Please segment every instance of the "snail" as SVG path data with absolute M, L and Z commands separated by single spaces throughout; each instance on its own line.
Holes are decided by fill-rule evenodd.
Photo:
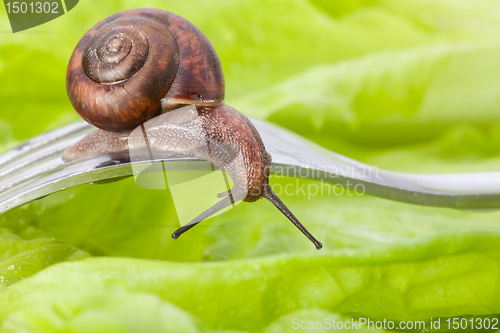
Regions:
M 146 8 L 129 10 L 117 13 L 99 22 L 84 35 L 73 52 L 68 67 L 66 84 L 69 98 L 74 108 L 85 121 L 98 128 L 64 152 L 63 158 L 69 160 L 88 155 L 127 150 L 137 143 L 137 138 L 147 134 L 148 147 L 159 150 L 186 151 L 199 158 L 211 162 L 225 172 L 233 179 L 234 185 L 219 202 L 173 233 L 172 237 L 176 239 L 187 230 L 236 201 L 252 202 L 265 197 L 286 216 L 319 250 L 323 246 L 299 221 L 273 191 L 269 183 L 269 169 L 272 157 L 266 151 L 259 133 L 247 117 L 224 103 L 225 84 L 220 61 L 212 45 L 199 29 L 182 17 L 166 11 Z

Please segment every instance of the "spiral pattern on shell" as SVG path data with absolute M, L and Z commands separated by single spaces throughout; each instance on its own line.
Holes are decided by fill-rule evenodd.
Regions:
M 149 43 L 148 38 L 142 31 L 129 26 L 120 26 L 107 31 L 102 35 L 97 35 L 88 43 L 84 54 L 83 63 L 83 67 L 87 75 L 93 80 L 100 83 L 114 83 L 131 78 L 138 70 L 142 68 L 149 55 Z
M 70 59 L 67 75 L 67 91 L 73 106 L 83 119 L 101 129 L 118 132 L 132 130 L 146 121 L 168 110 L 162 109 L 162 99 L 175 100 L 172 110 L 179 104 L 205 104 L 209 101 L 222 101 L 224 94 L 224 80 L 219 60 L 211 44 L 197 28 L 186 20 L 172 13 L 155 9 L 136 9 L 118 13 L 107 18 L 97 24 L 86 33 L 78 44 Z

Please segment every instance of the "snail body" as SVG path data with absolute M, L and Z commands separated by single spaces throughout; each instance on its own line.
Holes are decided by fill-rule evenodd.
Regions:
M 172 13 L 156 9 L 135 9 L 118 13 L 103 20 L 90 29 L 79 42 L 70 59 L 67 74 L 67 91 L 73 106 L 82 118 L 99 128 L 65 151 L 63 158 L 67 160 L 90 155 L 132 149 L 136 141 L 136 133 L 147 135 L 148 147 L 160 150 L 187 152 L 191 155 L 211 162 L 229 175 L 234 180 L 234 186 L 219 202 L 173 233 L 171 237 L 176 238 L 195 225 L 236 201 L 252 202 L 262 198 L 268 199 L 320 249 L 323 245 L 309 233 L 272 190 L 269 184 L 269 169 L 272 157 L 266 151 L 260 135 L 248 118 L 223 102 L 225 85 L 220 61 L 213 47 L 201 31 L 188 21 Z

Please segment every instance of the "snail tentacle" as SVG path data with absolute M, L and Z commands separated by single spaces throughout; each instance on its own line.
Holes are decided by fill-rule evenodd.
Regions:
M 177 239 L 181 235 L 199 223 L 207 219 L 213 215 L 236 202 L 244 199 L 246 195 L 246 189 L 241 189 L 239 190 L 232 190 L 228 197 L 224 198 L 214 205 L 199 215 L 194 219 L 185 225 L 181 227 L 172 233 L 172 238 Z
M 279 210 L 310 240 L 315 246 L 318 251 L 323 248 L 323 244 L 314 237 L 301 223 L 295 216 L 281 200 L 272 189 L 270 185 L 267 184 L 264 197 L 268 200 Z

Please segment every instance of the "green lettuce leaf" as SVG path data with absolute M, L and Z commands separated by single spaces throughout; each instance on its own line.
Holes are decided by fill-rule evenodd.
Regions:
M 28 221 L 29 217 L 33 215 L 32 209 L 22 209 L 16 210 L 4 215 L 0 216 L 0 294 L 19 281 L 28 277 L 49 266 L 59 262 L 77 260 L 89 256 L 88 254 L 72 245 L 50 236 L 41 230 L 32 226 Z
M 496 60 L 500 53 L 500 39 L 459 43 L 434 43 L 429 45 L 375 53 L 340 63 L 316 66 L 279 84 L 245 96 L 238 104 L 247 114 L 261 118 L 270 119 L 307 135 L 308 131 L 329 131 L 333 137 L 340 137 L 378 145 L 391 145 L 426 140 L 433 138 L 447 128 L 464 123 L 485 124 L 498 121 L 497 99 L 500 91 L 497 80 L 500 74 L 500 67 Z
M 169 311 L 176 314 L 176 306 L 198 319 L 203 329 L 224 329 L 258 331 L 273 323 L 275 319 L 300 309 L 315 308 L 375 320 L 417 320 L 440 316 L 456 316 L 462 314 L 500 313 L 498 302 L 499 237 L 477 234 L 459 239 L 455 237 L 413 244 L 411 249 L 404 250 L 392 247 L 366 253 L 353 251 L 326 252 L 321 254 L 270 257 L 251 260 L 231 261 L 210 264 L 176 263 L 131 259 L 92 258 L 78 262 L 55 265 L 30 278 L 18 283 L 0 298 L 0 307 L 10 309 L 0 315 L 5 325 L 13 323 L 39 323 L 64 328 L 92 314 L 103 319 L 87 323 L 86 328 L 92 331 L 102 331 L 113 323 L 134 327 L 119 319 L 133 309 L 128 303 L 139 305 L 144 302 L 160 311 L 170 303 L 176 304 Z M 139 320 L 152 320 L 155 324 L 158 319 L 155 314 L 143 315 L 138 311 Z M 191 320 L 179 320 L 180 324 L 187 325 Z M 122 306 L 116 308 L 117 300 L 122 300 Z M 103 295 L 111 299 L 103 303 Z

